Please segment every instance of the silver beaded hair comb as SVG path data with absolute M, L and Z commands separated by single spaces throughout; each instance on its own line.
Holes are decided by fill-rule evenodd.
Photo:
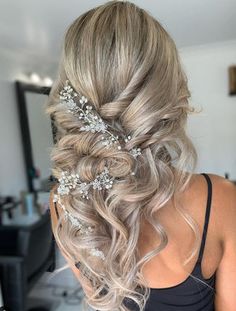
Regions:
M 86 97 L 75 92 L 71 85 L 69 84 L 69 80 L 66 80 L 66 84 L 60 93 L 61 104 L 65 106 L 69 112 L 75 115 L 79 114 L 79 119 L 82 120 L 85 126 L 81 127 L 79 131 L 89 131 L 93 133 L 98 132 L 107 133 L 108 137 L 102 136 L 101 140 L 103 144 L 107 148 L 115 143 L 120 151 L 122 148 L 119 142 L 119 136 L 116 136 L 111 132 L 108 129 L 110 125 L 105 123 L 95 110 L 93 112 L 93 107 L 90 105 L 84 105 L 89 101 Z M 141 154 L 141 148 L 132 148 L 129 152 L 136 158 L 137 156 Z M 79 107 L 74 99 L 80 96 L 79 103 Z M 129 134 L 124 140 L 126 142 L 132 138 Z
M 108 148 L 114 145 L 114 144 L 118 145 L 118 151 L 122 148 L 119 142 L 119 136 L 116 136 L 110 131 L 108 129 L 110 125 L 105 123 L 102 119 L 98 114 L 96 110 L 93 111 L 93 107 L 90 105 L 84 105 L 89 101 L 86 97 L 75 92 L 67 79 L 66 84 L 60 92 L 60 104 L 64 106 L 68 112 L 78 116 L 79 120 L 82 120 L 84 126 L 80 127 L 79 131 L 89 131 L 93 133 L 97 132 L 101 132 L 107 135 L 109 137 L 102 136 L 101 140 L 103 144 Z M 76 172 L 61 171 L 61 177 L 59 180 L 60 185 L 58 189 L 60 195 L 69 194 L 70 190 L 75 189 L 75 186 L 79 188 L 83 198 L 89 199 L 88 192 L 91 186 L 95 189 L 99 190 L 112 188 L 114 178 L 109 175 L 109 170 L 106 165 L 103 172 L 96 176 L 95 180 L 89 183 L 81 182 L 79 179 L 79 174 Z M 141 148 L 136 147 L 128 151 L 135 159 L 141 154 Z M 126 142 L 132 138 L 129 134 L 124 140 Z M 76 103 L 74 99 L 80 97 Z M 131 176 L 135 174 L 135 172 L 131 172 Z
M 88 194 L 89 188 L 92 187 L 99 190 L 111 188 L 113 183 L 114 177 L 110 177 L 108 173 L 108 168 L 106 165 L 103 171 L 103 172 L 96 176 L 96 177 L 91 183 L 81 182 L 79 178 L 79 174 L 71 174 L 67 171 L 63 171 L 59 180 L 58 194 L 63 195 L 67 195 L 72 190 L 76 188 L 79 188 L 80 193 L 82 193 L 82 197 L 88 199 L 89 199 Z
M 80 131 L 101 132 L 108 135 L 107 137 L 103 136 L 100 141 L 108 148 L 116 144 L 120 151 L 122 148 L 119 142 L 119 136 L 115 136 L 112 132 L 107 129 L 111 126 L 105 123 L 91 105 L 85 105 L 89 101 L 86 97 L 75 92 L 71 85 L 69 84 L 69 80 L 66 80 L 66 84 L 60 92 L 60 104 L 67 109 L 66 110 L 79 118 L 84 125 L 79 129 Z M 54 195 L 54 202 L 58 202 L 62 209 L 64 210 L 65 216 L 72 224 L 79 228 L 81 234 L 87 234 L 93 231 L 93 227 L 88 227 L 84 224 L 82 224 L 80 220 L 68 212 L 60 199 L 61 196 L 68 195 L 73 189 L 78 188 L 83 198 L 89 199 L 88 193 L 90 188 L 97 189 L 99 190 L 112 188 L 115 178 L 110 176 L 108 167 L 106 165 L 104 169 L 92 182 L 88 183 L 80 181 L 79 174 L 76 172 L 61 171 L 61 176 L 58 180 L 59 186 L 57 189 L 57 194 Z M 128 152 L 136 159 L 141 153 L 141 148 L 134 147 Z M 91 255 L 105 259 L 103 252 L 97 249 L 91 249 Z M 132 138 L 129 134 L 123 141 L 127 142 Z M 75 101 L 79 96 L 80 98 L 77 104 Z M 135 175 L 135 172 L 131 172 L 131 175 Z

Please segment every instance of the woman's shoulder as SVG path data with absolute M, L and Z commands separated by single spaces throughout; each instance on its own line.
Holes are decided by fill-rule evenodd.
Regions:
M 217 293 L 215 300 L 215 307 L 220 309 L 235 310 L 236 273 L 235 267 L 236 257 L 236 187 L 235 183 L 225 178 L 215 174 L 208 174 L 212 181 L 213 205 L 214 211 L 217 216 L 218 226 L 223 242 L 223 252 L 222 257 L 217 269 L 215 289 Z
M 214 174 L 208 174 L 212 182 L 213 203 L 215 207 L 216 211 L 218 215 L 218 219 L 220 226 L 225 235 L 232 233 L 232 230 L 236 232 L 236 185 L 234 182 L 227 179 L 221 176 Z
M 236 185 L 234 182 L 219 175 L 211 173 L 206 173 L 209 177 L 211 181 L 212 187 L 212 200 L 213 204 L 223 211 L 225 211 L 231 209 L 236 210 Z
M 205 173 L 209 176 L 212 186 L 211 211 L 214 216 L 214 220 L 221 235 L 223 240 L 225 240 L 232 230 L 236 230 L 236 186 L 234 182 L 227 179 L 219 175 L 212 173 Z M 202 174 L 194 174 L 196 182 L 199 186 L 199 191 L 201 191 L 205 186 L 202 180 L 200 183 L 200 179 L 203 179 Z
M 209 176 L 212 186 L 212 199 L 216 199 L 214 203 L 219 202 L 225 201 L 229 201 L 229 203 L 232 203 L 232 199 L 235 198 L 236 192 L 236 184 L 232 181 L 221 176 L 213 173 L 207 173 L 203 173 Z M 192 181 L 193 188 L 199 188 L 201 191 L 203 186 L 204 187 L 205 183 L 203 180 L 202 173 L 198 173 L 200 174 L 193 174 Z

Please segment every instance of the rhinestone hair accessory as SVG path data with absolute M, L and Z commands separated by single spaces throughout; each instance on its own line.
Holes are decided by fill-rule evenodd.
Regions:
M 116 143 L 118 150 L 121 150 L 122 148 L 119 141 L 119 136 L 112 133 L 108 128 L 111 127 L 108 123 L 107 125 L 98 114 L 96 110 L 93 109 L 93 106 L 89 105 L 84 105 L 88 103 L 88 99 L 86 97 L 75 92 L 71 85 L 69 84 L 69 80 L 66 80 L 66 84 L 60 92 L 60 96 L 61 104 L 65 106 L 69 112 L 75 115 L 79 114 L 78 118 L 85 124 L 80 129 L 80 131 L 89 131 L 93 133 L 100 132 L 108 134 L 108 137 L 102 136 L 101 140 L 103 144 L 108 148 Z M 137 147 L 130 150 L 130 152 L 135 158 L 141 154 L 141 148 Z M 124 140 L 126 142 L 132 138 L 129 134 Z M 79 107 L 74 99 L 80 97 L 79 102 Z
M 85 224 L 68 212 L 64 205 L 61 201 L 60 195 L 56 194 L 54 194 L 53 198 L 53 202 L 59 204 L 59 205 L 62 209 L 64 211 L 64 215 L 65 219 L 69 220 L 72 224 L 73 225 L 78 228 L 80 234 L 87 235 L 94 231 L 94 228 Z M 105 256 L 103 252 L 96 248 L 92 248 L 91 250 L 90 248 L 90 254 L 93 256 L 101 258 L 103 260 L 105 260 Z
M 84 96 L 75 92 L 67 79 L 66 84 L 60 92 L 60 103 L 66 111 L 72 114 L 82 121 L 83 126 L 79 127 L 79 131 L 88 131 L 92 133 L 100 132 L 104 134 L 99 141 L 101 141 L 105 148 L 116 146 L 118 150 L 122 149 L 120 142 L 120 140 L 126 143 L 132 139 L 130 135 L 126 136 L 123 138 L 113 134 L 109 129 L 110 125 L 103 120 L 93 106 L 88 104 L 88 99 Z M 61 177 L 57 180 L 60 184 L 57 188 L 57 194 L 54 194 L 54 202 L 57 202 L 64 212 L 66 218 L 70 221 L 72 225 L 76 226 L 81 234 L 90 234 L 95 229 L 83 223 L 69 212 L 63 204 L 60 198 L 66 195 L 69 195 L 71 191 L 78 189 L 81 194 L 82 198 L 89 199 L 89 191 L 91 188 L 99 190 L 107 190 L 111 189 L 116 179 L 109 174 L 109 169 L 106 165 L 102 172 L 94 178 L 95 179 L 88 183 L 81 181 L 78 172 L 61 171 Z M 96 248 L 89 251 L 91 255 L 101 258 L 102 260 L 106 259 L 104 253 Z M 126 150 L 136 159 L 141 153 L 141 148 L 135 147 L 130 150 Z M 130 175 L 135 175 L 134 170 Z
M 60 184 L 58 188 L 58 194 L 63 196 L 69 194 L 72 189 L 78 188 L 80 193 L 81 193 L 83 198 L 89 199 L 88 194 L 89 188 L 91 187 L 94 189 L 102 190 L 103 189 L 108 189 L 112 188 L 114 177 L 110 177 L 109 175 L 109 171 L 107 166 L 105 166 L 103 172 L 98 175 L 97 175 L 95 179 L 89 183 L 83 182 L 81 182 L 79 178 L 79 174 L 71 174 L 67 171 L 62 171 L 61 176 L 58 180 Z

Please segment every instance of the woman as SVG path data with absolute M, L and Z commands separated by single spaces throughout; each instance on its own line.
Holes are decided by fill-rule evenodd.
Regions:
M 194 174 L 197 158 L 196 151 L 185 131 L 187 115 L 196 111 L 189 104 L 190 94 L 175 44 L 163 27 L 146 11 L 127 1 L 110 1 L 83 14 L 74 21 L 66 31 L 58 75 L 50 93 L 47 113 L 54 117 L 58 131 L 58 140 L 52 151 L 51 157 L 54 164 L 52 171 L 58 183 L 51 191 L 51 203 L 52 227 L 58 246 L 81 283 L 86 295 L 86 302 L 95 310 L 198 311 L 236 311 L 236 228 L 236 193 L 234 184 L 215 174 Z

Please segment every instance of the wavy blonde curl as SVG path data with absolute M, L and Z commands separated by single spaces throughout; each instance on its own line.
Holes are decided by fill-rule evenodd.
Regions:
M 129 303 L 136 303 L 142 311 L 151 292 L 142 274 L 143 265 L 164 249 L 168 242 L 168 237 L 161 223 L 153 217 L 156 211 L 162 208 L 177 194 L 186 189 L 196 165 L 197 157 L 196 151 L 185 130 L 188 113 L 194 113 L 195 109 L 189 105 L 190 92 L 187 85 L 187 79 L 182 67 L 174 41 L 160 23 L 147 12 L 129 1 L 109 1 L 104 4 L 96 7 L 79 16 L 68 28 L 65 34 L 57 78 L 52 86 L 46 112 L 53 116 L 60 134 L 51 154 L 54 165 L 52 170 L 55 177 L 59 177 L 61 170 L 77 170 L 84 181 L 91 182 L 108 161 L 111 175 L 124 182 L 113 184 L 113 188 L 107 193 L 95 190 L 91 192 L 92 200 L 81 199 L 81 194 L 75 191 L 67 196 L 63 203 L 71 214 L 97 229 L 88 236 L 80 236 L 75 226 L 65 220 L 62 212 L 55 234 L 56 242 L 73 262 L 80 261 L 88 276 L 81 279 L 82 287 L 86 282 L 89 275 L 92 294 L 85 297 L 86 303 L 96 310 L 131 310 Z M 133 138 L 125 146 L 130 149 L 139 145 L 143 152 L 136 160 L 127 152 L 113 148 L 106 149 L 97 141 L 102 133 L 80 132 L 79 128 L 80 124 L 75 116 L 60 109 L 59 91 L 64 87 L 67 78 L 75 91 L 88 98 L 103 119 Z M 159 235 L 162 242 L 158 247 L 141 258 L 137 247 L 140 234 L 141 221 L 144 217 Z M 185 263 L 189 261 L 197 252 L 199 243 L 199 235 L 195 221 L 179 208 L 176 207 L 194 232 L 196 240 L 192 253 Z M 105 261 L 89 256 L 89 250 L 95 247 L 101 249 L 105 254 Z M 136 177 L 129 175 L 135 161 L 139 162 Z

